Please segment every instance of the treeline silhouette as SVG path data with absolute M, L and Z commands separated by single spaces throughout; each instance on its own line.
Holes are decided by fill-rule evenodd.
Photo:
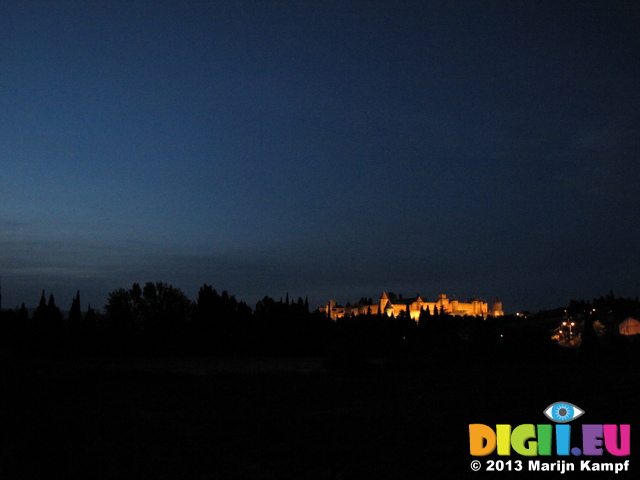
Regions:
M 199 355 L 264 354 L 319 354 L 326 349 L 332 322 L 319 312 L 310 312 L 308 300 L 300 298 L 296 300 L 264 298 L 253 309 L 226 291 L 220 292 L 206 284 L 201 287 L 196 301 L 192 301 L 179 289 L 162 282 L 149 282 L 142 286 L 135 282 L 130 289 L 121 288 L 110 292 L 103 313 L 98 313 L 90 306 L 83 313 L 79 290 L 72 300 L 68 315 L 64 317 L 52 294 L 43 292 L 38 306 L 31 316 L 24 303 L 18 310 L 2 310 L 0 321 L 0 344 L 29 354 L 90 356 L 98 355 Z
M 417 323 L 404 310 L 398 317 L 369 314 L 330 320 L 324 312 L 310 310 L 308 299 L 274 299 L 266 296 L 252 308 L 226 291 L 219 292 L 210 285 L 202 285 L 194 302 L 179 289 L 162 282 L 149 282 L 142 286 L 135 282 L 130 289 L 121 288 L 110 292 L 103 313 L 97 313 L 90 305 L 83 313 L 79 291 L 73 298 L 66 319 L 57 305 L 54 296 L 43 291 L 38 307 L 30 314 L 24 304 L 18 310 L 4 310 L 0 319 L 0 345 L 31 355 L 56 356 L 215 355 L 324 355 L 332 365 L 353 364 L 364 358 L 379 356 L 406 356 L 410 358 L 489 358 L 506 355 L 512 358 L 529 358 L 536 355 L 547 355 L 554 347 L 550 333 L 562 319 L 572 315 L 587 319 L 584 323 L 585 330 L 592 329 L 595 319 L 604 321 L 610 334 L 615 333 L 617 324 L 627 316 L 640 314 L 639 300 L 617 298 L 611 293 L 592 302 L 572 300 L 568 307 L 539 313 L 528 318 L 509 316 L 493 318 L 448 316 L 444 311 L 422 311 Z M 585 336 L 591 349 L 595 344 L 594 335 Z

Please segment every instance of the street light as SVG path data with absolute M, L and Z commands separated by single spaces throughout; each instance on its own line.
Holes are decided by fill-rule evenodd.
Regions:
M 576 325 L 575 322 L 571 322 L 563 321 L 562 324 L 563 327 L 569 327 L 569 332 L 570 334 L 569 339 L 573 339 L 573 335 L 572 328 Z

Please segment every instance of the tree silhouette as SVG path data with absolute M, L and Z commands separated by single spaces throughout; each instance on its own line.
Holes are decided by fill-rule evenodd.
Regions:
M 133 293 L 133 289 L 139 288 L 139 284 L 134 284 L 133 288 L 129 290 L 122 288 L 115 290 L 108 295 L 108 300 L 105 306 L 105 310 L 107 314 L 107 329 L 110 331 L 120 335 L 125 335 L 135 330 L 136 322 L 139 316 L 141 307 L 139 301 Z
M 124 339 L 132 341 L 141 336 L 150 350 L 158 353 L 175 352 L 184 346 L 184 342 L 186 335 L 186 327 L 191 317 L 192 303 L 181 290 L 161 282 L 147 282 L 143 289 L 135 282 L 129 290 L 119 289 L 109 294 L 108 302 L 105 308 L 107 315 L 107 326 L 111 336 L 111 341 L 120 342 Z
M 50 294 L 48 302 L 45 299 L 45 292 L 43 289 L 39 305 L 35 311 L 32 319 L 33 333 L 33 346 L 36 352 L 46 354 L 57 352 L 60 350 L 64 332 L 63 317 L 60 309 L 56 306 L 53 294 Z
M 21 324 L 25 326 L 28 324 L 29 318 L 29 314 L 24 302 L 22 302 L 21 306 L 18 312 L 18 317 Z
M 73 299 L 69 312 L 67 323 L 68 349 L 75 354 L 79 353 L 80 349 L 82 348 L 81 327 L 82 319 L 82 315 L 80 307 L 80 294 L 78 290 L 76 295 Z
M 95 311 L 89 303 L 82 325 L 83 334 L 90 337 L 94 335 L 96 330 L 97 324 L 97 316 Z
M 209 353 L 227 353 L 237 349 L 241 338 L 246 338 L 246 332 L 251 314 L 251 309 L 243 302 L 238 302 L 235 297 L 224 291 L 220 295 L 212 286 L 204 284 L 200 289 L 193 313 L 193 319 L 191 331 L 192 342 L 198 351 Z
M 70 332 L 78 332 L 82 321 L 82 316 L 80 304 L 80 293 L 78 290 L 76 296 L 73 298 L 68 317 L 67 325 Z
M 39 304 L 34 313 L 33 318 L 34 322 L 43 321 L 46 316 L 47 310 L 47 305 L 45 293 L 43 289 L 39 303 Z

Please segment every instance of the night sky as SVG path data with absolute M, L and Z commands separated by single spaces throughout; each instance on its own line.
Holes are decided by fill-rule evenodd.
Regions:
M 136 282 L 164 281 L 182 289 L 192 300 L 205 282 L 253 305 L 262 297 L 308 297 L 312 308 L 334 298 L 341 302 L 379 296 L 382 290 L 433 300 L 438 296 L 501 298 L 508 313 L 565 306 L 572 297 L 589 299 L 613 291 L 618 296 L 639 296 L 640 274 L 640 1 L 421 1 L 417 2 L 259 1 L 108 1 L 5 1 L 0 10 L 0 266 L 3 307 L 36 306 L 42 290 L 53 293 L 60 308 L 67 309 L 78 288 L 84 305 L 102 309 L 109 292 Z

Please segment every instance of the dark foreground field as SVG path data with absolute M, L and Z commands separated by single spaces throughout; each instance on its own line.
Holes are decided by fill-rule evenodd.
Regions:
M 226 479 L 479 478 L 483 475 L 469 471 L 468 423 L 549 423 L 541 411 L 555 401 L 569 401 L 584 409 L 583 423 L 632 423 L 632 472 L 626 476 L 637 476 L 640 466 L 634 466 L 635 428 L 638 424 L 640 403 L 635 392 L 639 376 L 636 360 L 616 358 L 582 360 L 573 351 L 541 360 L 485 361 L 479 358 L 410 361 L 388 360 L 325 368 L 322 359 L 91 360 L 36 360 L 4 355 L 2 359 L 1 455 L 0 478 Z

